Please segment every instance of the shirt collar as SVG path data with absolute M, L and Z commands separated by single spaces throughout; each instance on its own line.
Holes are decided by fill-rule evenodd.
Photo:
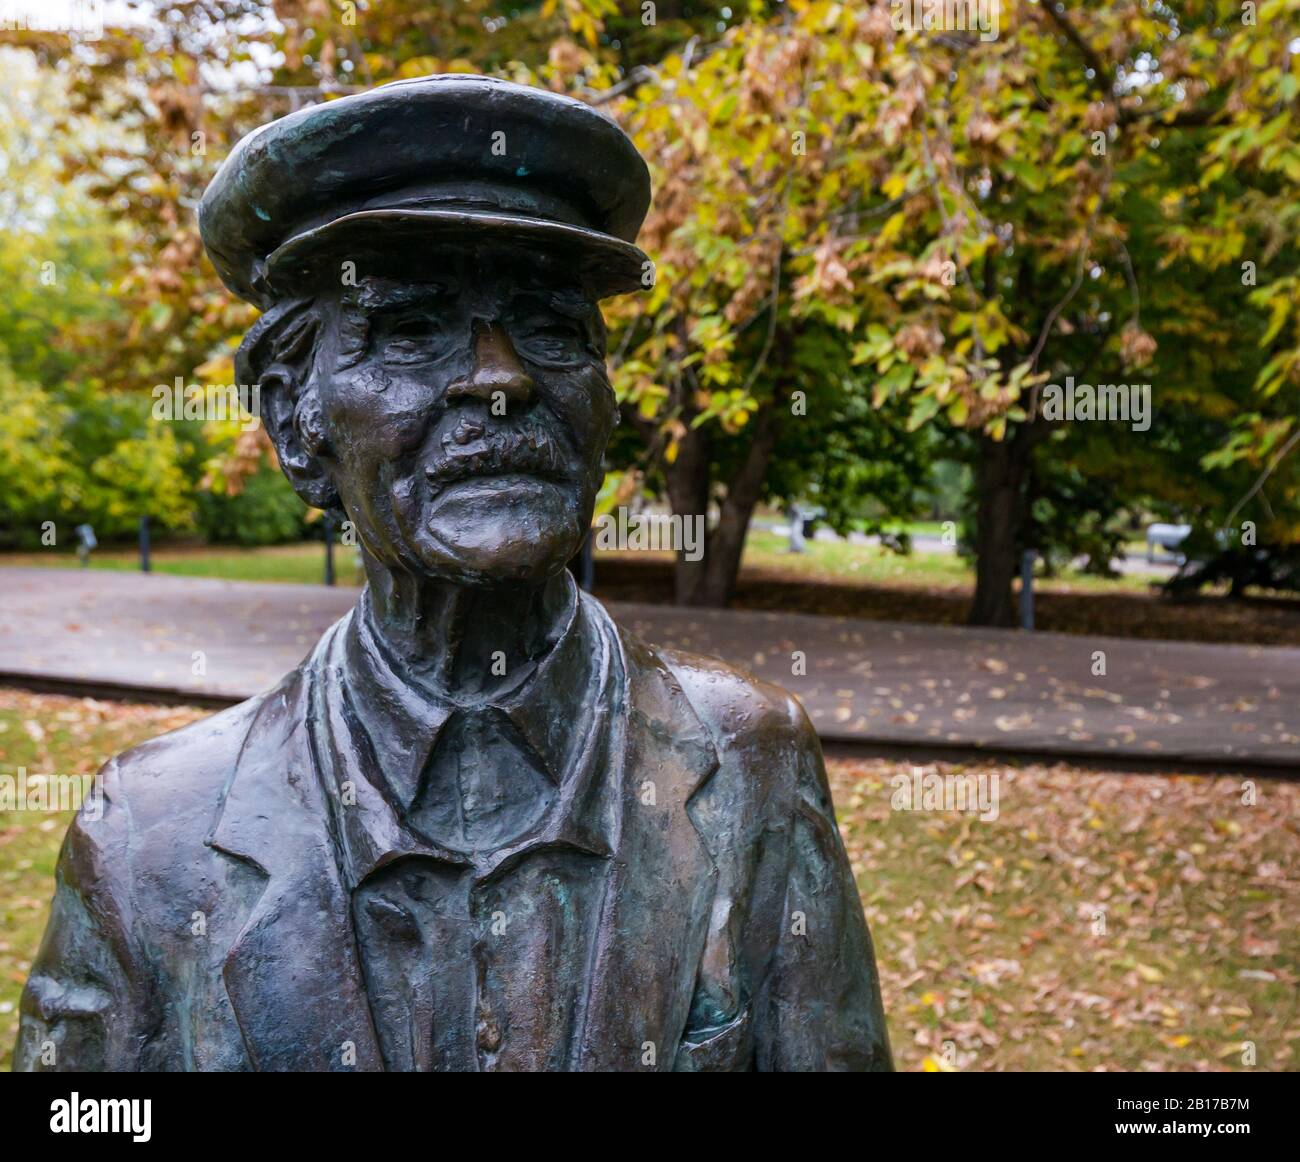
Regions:
M 486 877 L 536 846 L 568 845 L 595 855 L 611 855 L 618 825 L 621 752 L 625 675 L 616 629 L 599 603 L 576 590 L 570 578 L 571 604 L 564 632 L 527 679 L 507 696 L 487 703 L 508 716 L 558 785 L 555 804 L 532 829 L 492 853 L 467 853 L 429 842 L 404 824 L 402 816 L 417 792 L 419 778 L 444 724 L 459 707 L 428 697 L 395 674 L 365 623 L 366 597 L 338 627 L 315 669 L 312 716 L 315 756 L 336 815 L 344 873 L 353 888 L 374 870 L 407 854 L 419 854 L 474 868 Z
M 385 755 L 382 768 L 373 768 L 384 782 L 388 799 L 405 812 L 418 792 L 420 777 L 444 726 L 454 712 L 496 709 L 508 717 L 540 760 L 544 771 L 558 787 L 578 741 L 583 717 L 588 713 L 595 647 L 589 618 L 578 616 L 581 604 L 571 576 L 566 573 L 566 597 L 560 635 L 520 684 L 496 698 L 467 703 L 457 703 L 411 685 L 402 675 L 375 628 L 367 588 L 343 636 L 347 695 L 377 754 Z

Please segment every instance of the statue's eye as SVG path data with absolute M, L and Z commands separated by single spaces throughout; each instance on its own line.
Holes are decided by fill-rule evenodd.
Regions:
M 571 363 L 586 357 L 588 347 L 584 333 L 578 324 L 564 320 L 534 320 L 520 327 L 516 340 L 522 354 L 531 359 L 546 363 Z
M 438 319 L 427 315 L 407 315 L 393 320 L 382 328 L 381 336 L 383 357 L 389 363 L 419 363 L 438 357 L 443 351 L 444 330 Z

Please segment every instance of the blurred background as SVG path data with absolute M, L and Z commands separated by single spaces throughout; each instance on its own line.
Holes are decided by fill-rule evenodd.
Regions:
M 0 0 L 0 571 L 64 567 L 152 572 L 243 581 L 360 584 L 355 548 L 289 490 L 261 427 L 205 407 L 159 415 L 178 384 L 206 402 L 235 379 L 231 355 L 256 312 L 227 294 L 201 249 L 194 209 L 211 175 L 244 132 L 301 107 L 398 79 L 441 71 L 490 73 L 577 96 L 618 120 L 651 164 L 655 200 L 638 243 L 657 263 L 653 292 L 608 301 L 610 368 L 622 409 L 598 514 L 708 515 L 701 554 L 600 547 L 578 569 L 602 599 L 688 607 L 1256 647 L 1250 665 L 1295 678 L 1300 637 L 1300 1 L 992 0 L 972 5 L 874 0 L 545 0 L 535 3 L 480 0 Z M 842 823 L 878 942 L 899 1063 L 907 1068 L 1292 1068 L 1296 1023 L 1295 786 L 1281 780 L 1245 815 L 1237 775 L 1097 773 L 1071 760 L 923 759 L 933 771 L 1000 770 L 1020 791 L 995 829 L 955 816 L 891 813 L 889 779 L 910 761 L 853 753 L 831 763 Z M 92 772 L 112 752 L 201 712 L 0 689 L 0 767 Z M 0 814 L 0 1039 L 39 935 L 62 821 Z M 1135 413 L 1108 419 L 1043 406 L 1063 386 L 1117 384 Z M 1272 684 L 1271 745 L 1300 733 L 1292 686 Z M 862 700 L 899 701 L 866 668 L 841 680 Z M 1231 734 L 1229 687 L 1200 729 Z M 1094 932 L 1097 901 L 1110 900 L 1111 930 Z

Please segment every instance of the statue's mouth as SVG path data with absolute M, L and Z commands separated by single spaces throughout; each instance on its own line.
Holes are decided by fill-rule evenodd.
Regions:
M 499 427 L 479 417 L 465 416 L 449 431 L 442 435 L 438 451 L 424 470 L 433 495 L 460 481 L 499 476 L 528 476 L 559 482 L 567 479 L 561 450 L 556 440 L 543 425 L 534 420 Z

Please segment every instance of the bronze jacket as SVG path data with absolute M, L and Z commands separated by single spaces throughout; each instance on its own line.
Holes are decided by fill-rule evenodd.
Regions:
M 620 661 L 617 748 L 604 776 L 616 813 L 604 845 L 591 845 L 590 863 L 602 880 L 565 924 L 541 912 L 523 949 L 525 969 L 510 959 L 477 972 L 477 991 L 494 990 L 492 1032 L 458 1066 L 395 1059 L 376 1022 L 420 1018 L 418 988 L 368 976 L 357 945 L 362 917 L 342 880 L 327 788 L 310 724 L 334 676 L 326 661 L 331 630 L 313 655 L 269 693 L 124 753 L 101 770 L 102 818 L 77 817 L 63 844 L 50 923 L 23 996 L 16 1070 L 382 1070 L 386 1068 L 532 1068 L 617 1071 L 882 1070 L 892 1067 L 870 940 L 836 824 L 816 734 L 789 695 L 710 659 L 655 649 L 619 628 L 584 594 L 585 614 L 606 624 Z M 465 964 L 438 961 L 435 946 L 428 973 L 460 971 Z M 532 887 L 559 882 L 541 865 Z M 519 870 L 519 861 L 506 859 L 501 874 Z

